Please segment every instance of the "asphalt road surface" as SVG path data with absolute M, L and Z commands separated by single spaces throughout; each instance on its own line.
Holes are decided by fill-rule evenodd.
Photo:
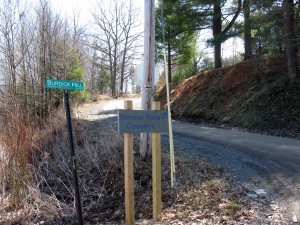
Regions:
M 249 133 L 224 129 L 205 127 L 189 123 L 185 123 L 177 121 L 173 121 L 174 146 L 197 156 L 203 160 L 221 167 L 226 171 L 236 177 L 242 185 L 246 186 L 250 190 L 261 189 L 265 190 L 266 194 L 280 205 L 287 214 L 290 219 L 293 217 L 300 221 L 300 140 Z M 116 117 L 117 109 L 123 109 L 124 100 L 111 100 L 94 104 L 84 113 L 89 114 L 91 120 L 100 120 L 104 118 L 114 118 L 113 121 L 115 127 L 117 126 Z M 169 141 L 168 135 L 162 134 L 162 142 L 167 145 Z M 138 109 L 140 99 L 133 99 L 134 109 Z
M 269 197 L 278 203 L 287 214 L 288 219 L 296 218 L 300 222 L 300 140 L 249 133 L 216 128 L 205 127 L 198 125 L 185 123 L 177 121 L 173 121 L 174 144 L 175 148 L 180 148 L 193 154 L 198 156 L 206 161 L 221 167 L 234 176 L 245 186 L 251 190 L 263 189 Z M 163 143 L 167 145 L 169 140 L 167 135 L 163 135 Z

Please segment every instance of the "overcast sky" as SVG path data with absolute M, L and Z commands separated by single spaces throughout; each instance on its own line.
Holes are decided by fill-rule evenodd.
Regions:
M 50 3 L 53 8 L 54 9 L 60 11 L 63 15 L 65 14 L 68 16 L 72 16 L 74 11 L 75 12 L 79 12 L 80 14 L 80 18 L 79 18 L 83 24 L 87 23 L 92 21 L 92 17 L 91 12 L 92 11 L 96 8 L 97 2 L 99 2 L 104 5 L 109 5 L 109 2 L 111 2 L 111 0 L 49 0 Z M 142 16 L 144 8 L 144 0 L 133 0 L 135 7 L 140 9 L 141 16 Z
M 105 5 L 109 5 L 110 0 L 48 0 L 55 11 L 60 11 L 62 15 L 65 15 L 71 18 L 74 12 L 79 12 L 80 16 L 80 20 L 82 25 L 93 21 L 91 13 L 96 7 L 97 1 Z M 222 44 L 222 55 L 226 57 L 233 55 L 242 50 L 243 43 L 241 38 L 231 39 Z M 135 7 L 140 9 L 140 13 L 141 19 L 143 19 L 144 9 L 144 0 L 133 0 Z M 204 34 L 200 35 L 200 39 L 207 39 L 207 34 L 203 35 Z M 208 53 L 212 53 L 213 49 L 211 48 L 205 50 Z M 204 43 L 200 46 L 205 49 L 205 45 Z M 143 21 L 141 24 L 143 25 Z

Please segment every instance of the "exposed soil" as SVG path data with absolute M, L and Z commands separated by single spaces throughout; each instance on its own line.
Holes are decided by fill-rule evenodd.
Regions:
M 228 128 L 234 127 L 245 130 L 260 133 L 289 137 L 300 138 L 300 87 L 299 83 L 293 83 L 291 84 L 287 76 L 287 70 L 285 57 L 280 56 L 261 59 L 256 59 L 240 63 L 236 65 L 218 69 L 202 73 L 171 85 L 171 107 L 173 117 L 179 119 L 207 125 Z M 156 96 L 156 99 L 162 102 L 163 107 L 166 107 L 166 88 L 162 87 Z

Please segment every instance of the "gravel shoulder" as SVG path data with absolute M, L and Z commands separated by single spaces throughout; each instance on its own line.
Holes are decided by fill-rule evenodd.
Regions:
M 284 211 L 287 218 L 291 221 L 295 222 L 299 220 L 300 216 L 300 197 L 299 199 L 300 183 L 299 175 L 300 167 L 300 140 L 296 139 L 250 133 L 236 130 L 222 129 L 210 127 L 204 127 L 198 124 L 184 123 L 177 121 L 174 124 L 174 132 L 177 139 L 177 146 L 180 146 L 188 151 L 192 151 L 212 163 L 220 166 L 235 176 L 242 183 L 253 190 L 258 189 L 264 189 L 271 198 L 275 200 Z M 189 146 L 193 142 L 193 147 Z

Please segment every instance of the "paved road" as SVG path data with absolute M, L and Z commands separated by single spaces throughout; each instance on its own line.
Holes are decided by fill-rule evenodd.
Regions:
M 300 222 L 300 140 L 249 133 L 216 128 L 205 127 L 198 125 L 176 121 L 173 121 L 174 144 L 176 148 L 181 148 L 209 162 L 222 167 L 227 171 L 232 174 L 242 183 L 250 189 L 248 190 L 262 189 L 266 190 L 267 194 L 278 203 L 286 212 L 289 218 L 296 216 Z M 168 144 L 168 136 L 163 134 L 163 143 Z
M 277 171 L 291 175 L 300 174 L 300 140 L 295 139 L 278 137 L 265 135 L 241 132 L 215 128 L 206 127 L 175 121 L 173 123 L 174 131 L 173 131 L 176 136 L 188 137 L 194 139 L 198 139 L 212 143 L 233 147 L 243 154 L 257 158 L 273 164 L 270 169 L 270 171 Z
M 215 128 L 205 127 L 198 125 L 176 121 L 173 121 L 174 144 L 175 148 L 179 148 L 198 156 L 204 160 L 224 168 L 228 172 L 234 175 L 237 179 L 251 190 L 259 189 L 263 189 L 286 210 L 290 218 L 295 215 L 300 222 L 300 140 L 263 135 Z M 123 108 L 124 100 L 107 101 L 95 104 L 87 112 L 92 120 L 115 116 L 117 109 Z M 168 135 L 163 135 L 162 140 L 164 144 L 168 144 Z M 134 108 L 138 109 L 139 103 L 138 99 L 134 99 Z

